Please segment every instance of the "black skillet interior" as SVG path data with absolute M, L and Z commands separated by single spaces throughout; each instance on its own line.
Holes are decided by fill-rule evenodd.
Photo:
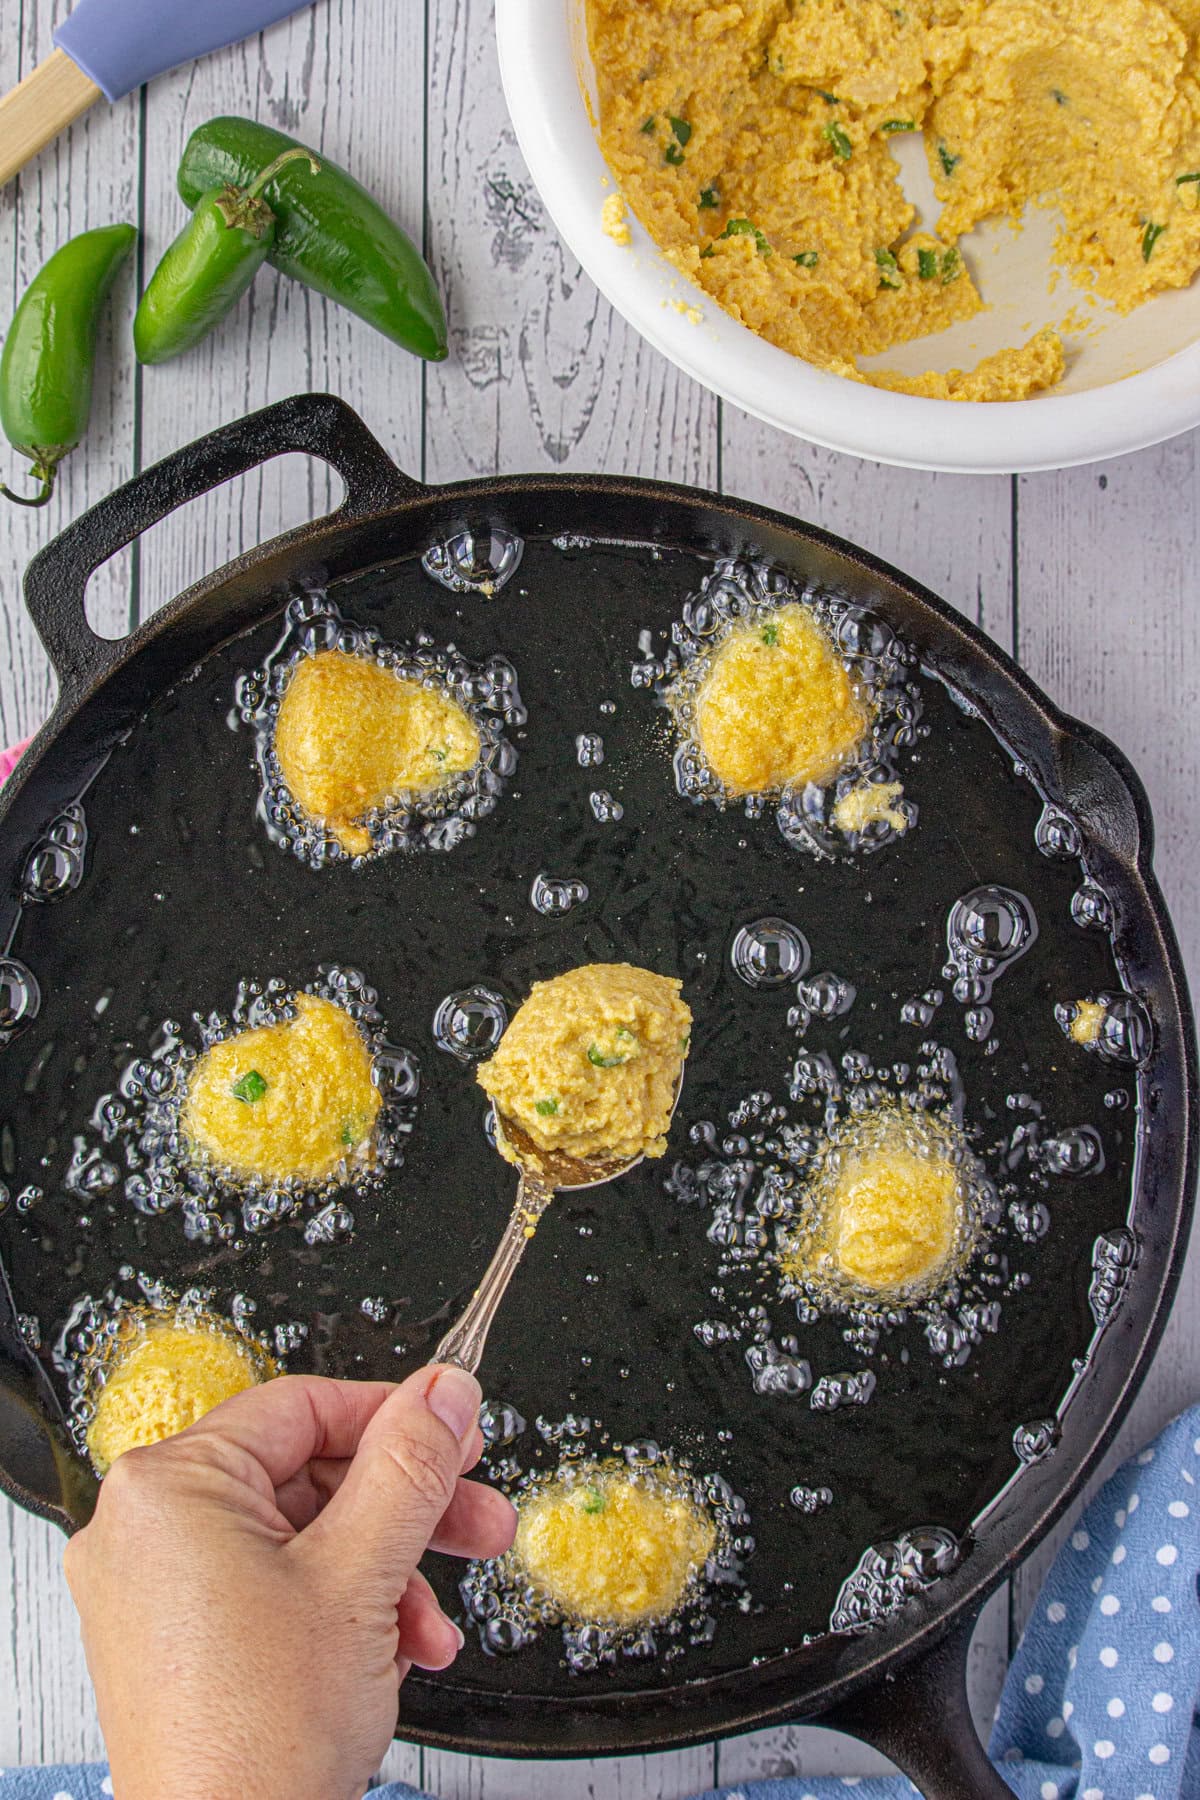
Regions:
M 1043 796 L 1013 762 L 1023 758 L 1095 830 L 1088 856 L 1117 904 L 1122 955 L 1152 1005 L 1158 1038 L 1145 1092 L 1172 1110 L 1142 1163 L 1159 1179 L 1135 1204 L 1143 1255 L 1126 1307 L 1090 1353 L 1091 1418 L 1066 1417 L 1063 1450 L 1021 1475 L 947 1588 L 966 1593 L 970 1568 L 991 1579 L 1094 1447 L 1159 1321 L 1185 1221 L 1187 1031 L 1167 927 L 1136 868 L 1139 798 L 1118 764 L 1085 733 L 1067 734 L 960 627 L 950 630 L 911 587 L 759 515 L 737 520 L 738 541 L 875 608 L 1005 727 L 1007 745 L 932 678 L 921 679 L 927 735 L 903 773 L 921 818 L 913 835 L 859 862 L 818 864 L 787 848 L 771 820 L 687 804 L 674 793 L 665 715 L 628 677 L 644 629 L 661 645 L 711 563 L 695 542 L 730 543 L 678 500 L 614 504 L 616 536 L 657 539 L 656 551 L 605 542 L 559 548 L 551 539 L 597 526 L 600 497 L 561 489 L 523 503 L 516 488 L 487 506 L 527 541 L 521 571 L 497 598 L 452 597 L 424 574 L 415 555 L 455 511 L 375 526 L 367 555 L 304 542 L 231 584 L 227 630 L 258 618 L 155 699 L 87 792 L 87 872 L 77 892 L 21 911 L 12 948 L 42 983 L 40 1013 L 0 1060 L 0 1154 L 11 1193 L 32 1182 L 45 1195 L 29 1212 L 0 1214 L 0 1244 L 18 1309 L 39 1321 L 43 1365 L 81 1293 L 135 1292 L 137 1272 L 254 1300 L 256 1326 L 307 1328 L 288 1366 L 342 1376 L 394 1376 L 419 1363 L 468 1296 L 510 1209 L 512 1177 L 487 1146 L 473 1073 L 434 1046 L 430 1021 L 447 991 L 482 981 L 516 1004 L 534 980 L 583 961 L 625 959 L 681 975 L 696 1018 L 688 1080 L 666 1161 L 646 1164 L 617 1188 L 554 1203 L 495 1327 L 482 1373 L 486 1391 L 531 1422 L 511 1451 L 525 1467 L 553 1456 L 532 1422 L 586 1416 L 594 1446 L 650 1437 L 727 1476 L 748 1501 L 758 1548 L 747 1569 L 751 1608 L 722 1607 L 713 1646 L 580 1678 L 565 1671 L 556 1633 L 508 1660 L 468 1647 L 451 1682 L 415 1682 L 410 1726 L 434 1741 L 556 1753 L 713 1733 L 751 1722 L 759 1661 L 785 1668 L 793 1702 L 870 1665 L 895 1628 L 867 1640 L 824 1636 L 837 1590 L 867 1545 L 929 1523 L 963 1535 L 1015 1473 L 1014 1428 L 1053 1415 L 1089 1357 L 1093 1242 L 1129 1214 L 1138 1120 L 1133 1076 L 1065 1043 L 1054 1002 L 1121 986 L 1110 940 L 1071 921 L 1079 861 L 1046 859 L 1034 845 Z M 810 1026 L 802 1048 L 915 1065 L 927 1039 L 952 1049 L 965 1084 L 967 1118 L 994 1174 L 1049 1205 L 1052 1229 L 1033 1247 L 1003 1227 L 994 1242 L 1001 1324 L 954 1370 L 935 1361 L 916 1322 L 887 1334 L 870 1362 L 879 1382 L 870 1404 L 829 1413 L 752 1391 L 741 1340 L 705 1351 L 692 1327 L 725 1310 L 706 1214 L 663 1191 L 674 1160 L 699 1161 L 688 1128 L 708 1119 L 724 1134 L 730 1109 L 754 1089 L 784 1100 L 799 1040 L 787 1017 L 791 994 L 752 992 L 729 967 L 733 930 L 769 913 L 795 921 L 811 943 L 814 969 L 836 969 L 858 988 L 847 1017 Z M 294 1223 L 214 1252 L 185 1242 L 176 1213 L 147 1219 L 116 1196 L 86 1207 L 63 1188 L 75 1136 L 164 1020 L 227 1007 L 244 977 L 304 983 L 329 961 L 358 968 L 377 989 L 390 1037 L 417 1052 L 423 1074 L 418 1121 L 407 1158 L 340 1247 L 311 1249 Z M 515 662 L 529 712 L 515 781 L 473 840 L 452 851 L 314 872 L 268 844 L 257 818 L 249 736 L 228 726 L 234 680 L 275 642 L 289 583 L 324 560 L 343 575 L 329 589 L 345 615 L 398 641 L 424 630 L 479 660 L 498 650 Z M 996 1051 L 972 1043 L 950 994 L 926 1031 L 901 1022 L 902 1003 L 942 980 L 947 911 L 978 882 L 1004 882 L 1034 903 L 1038 941 L 996 986 Z M 1000 1165 L 1015 1094 L 1033 1094 L 1052 1129 L 1090 1123 L 1104 1143 L 1104 1171 L 1032 1190 L 1028 1169 Z M 836 1319 L 801 1328 L 766 1286 L 774 1335 L 796 1329 L 817 1377 L 859 1367 Z M 528 898 L 538 872 L 581 878 L 590 898 L 560 919 L 541 917 Z M 0 1431 L 5 1468 L 46 1504 L 60 1493 L 17 1447 L 12 1383 Z M 835 1503 L 812 1517 L 788 1502 L 793 1485 L 831 1487 Z M 602 786 L 625 807 L 620 823 L 597 823 L 588 796 Z M 574 741 L 584 731 L 603 736 L 604 766 L 580 768 Z M 909 1608 L 910 1625 L 936 1613 L 936 1589 Z M 363 1298 L 388 1302 L 382 1323 L 360 1310 Z M 540 1715 L 528 1710 L 533 1695 L 565 1703 Z M 453 1604 L 453 1569 L 435 1578 Z M 89 749 L 75 726 L 77 769 Z

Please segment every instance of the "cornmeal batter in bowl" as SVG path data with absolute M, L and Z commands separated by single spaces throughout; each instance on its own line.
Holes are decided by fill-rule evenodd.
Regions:
M 197 1061 L 190 1077 L 180 1125 L 188 1144 L 236 1178 L 320 1185 L 343 1165 L 369 1161 L 373 1153 L 373 1132 L 383 1101 L 374 1079 L 372 1054 L 359 1026 L 346 1010 L 321 995 L 299 993 L 294 996 L 294 1017 L 273 1024 L 253 1027 L 212 1044 Z
M 363 821 L 366 816 L 402 794 L 430 795 L 475 765 L 481 755 L 480 731 L 465 709 L 448 691 L 399 676 L 370 657 L 326 650 L 299 660 L 280 703 L 273 745 L 283 782 L 305 813 L 325 825 L 349 855 L 367 855 L 373 840 Z
M 642 1155 L 662 1156 L 690 1037 L 692 1014 L 680 996 L 681 982 L 628 964 L 588 964 L 535 986 L 507 1029 L 494 1056 L 478 1070 L 478 1079 L 500 1114 L 516 1122 L 538 1148 L 586 1160 L 596 1158 L 623 1161 Z
M 699 1580 L 718 1539 L 715 1522 L 668 1471 L 635 1473 L 617 1461 L 570 1464 L 518 1498 L 518 1528 L 508 1559 L 514 1573 L 564 1617 L 619 1627 L 656 1624 L 677 1611 Z
M 88 1451 L 97 1473 L 103 1476 L 122 1453 L 157 1442 L 185 1429 L 225 1400 L 273 1376 L 277 1369 L 265 1351 L 219 1316 L 195 1307 L 130 1309 L 121 1315 L 115 1334 L 104 1337 L 85 1374 L 85 1391 L 92 1411 L 86 1434 Z
M 602 148 L 626 199 L 670 261 L 748 328 L 817 366 L 877 385 L 938 398 L 984 400 L 1020 399 L 1060 380 L 1066 363 L 1058 334 L 1047 330 L 966 370 L 910 377 L 858 370 L 857 360 L 971 317 L 984 305 L 957 240 L 987 216 L 1018 216 L 1027 203 L 1057 207 L 1063 219 L 1055 254 L 1076 281 L 1126 312 L 1154 293 L 1189 284 L 1200 262 L 1200 9 L 1190 0 L 841 0 L 586 0 L 591 48 L 598 83 Z M 934 232 L 920 228 L 902 190 L 892 142 L 921 130 L 941 208 Z

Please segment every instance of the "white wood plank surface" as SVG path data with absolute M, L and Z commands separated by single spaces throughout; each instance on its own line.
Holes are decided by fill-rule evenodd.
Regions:
M 518 152 L 499 89 L 489 0 L 428 0 L 424 8 L 325 0 L 265 35 L 160 82 L 114 109 L 101 106 L 0 196 L 0 325 L 31 274 L 57 244 L 84 227 L 128 217 L 144 228 L 143 269 L 149 269 L 183 219 L 172 176 L 188 132 L 216 112 L 245 112 L 294 133 L 353 169 L 428 249 L 448 303 L 452 349 L 449 363 L 426 370 L 343 312 L 267 271 L 239 313 L 188 359 L 135 374 L 126 333 L 133 277 L 118 291 L 97 384 L 96 418 L 87 448 L 65 466 L 60 497 L 43 513 L 5 512 L 0 567 L 0 737 L 21 737 L 46 715 L 53 695 L 45 659 L 19 604 L 19 570 L 53 531 L 133 471 L 221 422 L 288 393 L 326 387 L 346 396 L 409 471 L 435 481 L 508 469 L 620 470 L 715 487 L 796 513 L 865 545 L 925 581 L 1015 652 L 1061 703 L 1109 732 L 1142 770 L 1159 818 L 1159 867 L 1194 971 L 1200 962 L 1194 811 L 1200 753 L 1194 718 L 1200 679 L 1200 621 L 1190 599 L 1197 559 L 1197 441 L 1193 437 L 1105 468 L 1008 482 L 893 472 L 795 443 L 718 403 L 651 352 L 597 295 L 550 227 Z M 55 1532 L 0 1502 L 0 1706 L 0 1763 L 88 1758 L 102 1751 Z M 447 1800 L 676 1800 L 712 1782 L 788 1772 L 862 1774 L 884 1765 L 855 1743 L 818 1730 L 789 1728 L 673 1755 L 583 1764 L 522 1764 L 394 1748 L 383 1772 L 421 1783 Z M 94 579 L 88 604 L 97 627 L 115 635 L 230 555 L 332 505 L 337 485 L 316 466 L 289 458 L 191 507 Z M 1195 1395 L 1200 1355 L 1200 1261 L 1193 1256 L 1168 1335 L 1121 1442 L 1126 1449 Z M 1044 1555 L 988 1608 L 972 1649 L 972 1694 L 982 1724 L 992 1709 L 1009 1649 L 1045 1567 Z M 0 34 L 0 90 L 11 86 L 46 49 L 60 8 L 44 0 L 15 0 L 17 28 Z

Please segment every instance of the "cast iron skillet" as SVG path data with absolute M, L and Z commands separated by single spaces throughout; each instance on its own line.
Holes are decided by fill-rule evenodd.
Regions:
M 817 1719 L 873 1741 L 913 1777 L 930 1800 L 1004 1799 L 971 1726 L 965 1692 L 965 1655 L 974 1618 L 994 1590 L 1067 1506 L 1092 1471 L 1147 1370 L 1186 1250 L 1196 1163 L 1195 1040 L 1175 939 L 1151 870 L 1151 821 L 1145 795 L 1121 755 L 1096 733 L 1060 715 L 1017 667 L 966 621 L 902 575 L 818 529 L 714 494 L 600 476 L 498 479 L 431 491 L 402 474 L 343 402 L 328 396 L 298 397 L 220 430 L 137 477 L 84 516 L 35 559 L 26 576 L 26 602 L 60 679 L 54 714 L 10 782 L 0 805 L 6 941 L 31 933 L 44 1002 L 25 1048 L 59 1005 L 56 975 L 74 967 L 97 929 L 78 912 L 20 908 L 20 884 L 32 845 L 114 754 L 134 723 L 198 664 L 199 680 L 174 691 L 203 688 L 205 662 L 223 644 L 258 627 L 248 641 L 262 650 L 276 631 L 280 604 L 298 583 L 360 578 L 366 605 L 375 570 L 419 554 L 455 530 L 492 526 L 518 532 L 532 548 L 576 535 L 664 547 L 666 566 L 717 552 L 759 555 L 875 608 L 982 712 L 1044 793 L 1068 807 L 1085 833 L 1092 871 L 1117 910 L 1115 942 L 1127 986 L 1143 996 L 1155 1032 L 1152 1056 L 1141 1074 L 1142 1126 L 1136 1146 L 1127 1141 L 1133 1196 L 1076 1228 L 1074 1302 L 1065 1303 L 1061 1284 L 1034 1281 L 1023 1338 L 1028 1362 L 1057 1337 L 1085 1289 L 1092 1235 L 1129 1221 L 1138 1255 L 1124 1300 L 1079 1367 L 1052 1453 L 1002 1488 L 978 1520 L 968 1555 L 881 1627 L 859 1636 L 818 1635 L 813 1642 L 735 1665 L 679 1665 L 643 1678 L 550 1683 L 544 1695 L 519 1690 L 516 1663 L 444 1678 L 409 1677 L 404 1700 L 403 1732 L 419 1741 L 478 1752 L 519 1755 L 606 1754 L 658 1749 L 796 1719 Z M 313 453 L 330 463 L 347 483 L 344 505 L 329 518 L 279 538 L 190 589 L 124 642 L 102 641 L 88 628 L 83 595 L 91 572 L 175 508 L 268 459 L 289 452 Z M 61 1428 L 60 1399 L 43 1357 L 32 1355 L 17 1323 L 49 1302 L 12 1209 L 0 1219 L 0 1488 L 70 1532 L 88 1517 L 95 1485 L 69 1450 Z M 197 967 L 234 908 L 229 887 L 215 874 L 188 895 L 178 930 Z M 509 1316 L 515 1341 L 562 1300 L 541 1232 Z M 145 896 L 122 889 L 121 850 L 96 839 L 97 915 L 128 916 L 135 933 L 146 910 Z M 0 1109 L 19 1121 L 37 1111 L 21 1098 L 26 1056 L 0 1054 Z M 519 1381 L 523 1357 L 552 1385 L 555 1346 L 522 1344 L 505 1365 L 503 1326 L 495 1366 Z M 925 1472 L 978 1458 L 976 1443 L 926 1433 Z M 502 1169 L 479 1204 L 497 1228 L 508 1196 Z M 584 563 L 563 563 L 561 611 L 587 585 Z M 219 783 L 177 758 L 184 799 Z M 640 617 L 635 593 L 612 629 L 623 637 Z M 990 1392 L 1002 1393 L 1007 1374 L 1003 1344 L 993 1360 Z M 146 1020 L 163 1016 L 146 976 L 140 999 Z M 895 1527 L 934 1521 L 912 1518 L 896 1496 Z M 580 617 L 580 644 L 599 628 Z M 289 861 L 289 880 L 316 880 Z M 850 1464 L 867 1483 L 879 1470 Z

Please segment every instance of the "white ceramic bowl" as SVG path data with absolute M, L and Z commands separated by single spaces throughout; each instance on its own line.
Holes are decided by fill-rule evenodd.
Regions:
M 496 16 L 503 84 L 521 150 L 558 231 L 601 291 L 650 343 L 691 376 L 740 408 L 794 435 L 837 450 L 908 467 L 978 473 L 1040 470 L 1100 460 L 1154 444 L 1200 423 L 1200 282 L 1152 300 L 1125 318 L 1087 302 L 1062 273 L 1051 292 L 1051 215 L 1037 212 L 1018 235 L 1004 221 L 986 225 L 963 242 L 989 310 L 943 333 L 872 360 L 908 372 L 968 365 L 1073 310 L 1092 315 L 1086 331 L 1066 334 L 1072 360 L 1066 380 L 1053 392 L 1015 403 L 944 402 L 891 393 L 823 372 L 772 346 L 729 317 L 662 258 L 632 215 L 633 246 L 621 248 L 602 229 L 601 204 L 615 190 L 592 126 L 595 88 L 586 37 L 584 0 L 497 0 Z M 904 145 L 905 186 L 926 217 L 937 217 L 919 140 Z

